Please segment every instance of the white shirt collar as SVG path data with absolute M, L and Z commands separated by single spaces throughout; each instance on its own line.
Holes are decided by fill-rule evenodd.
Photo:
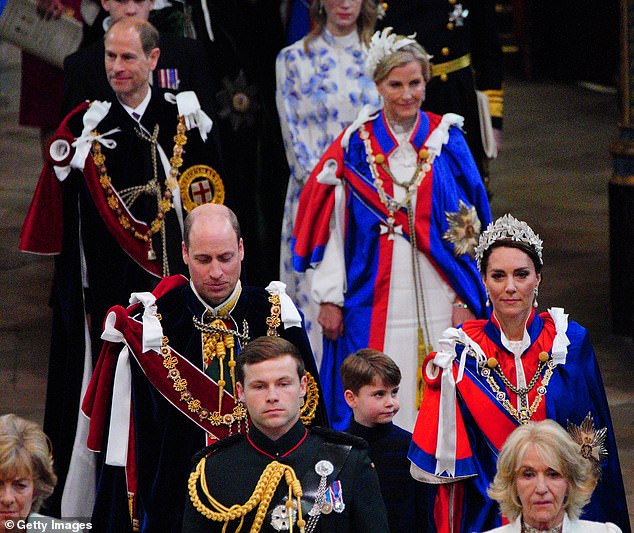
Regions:
M 351 46 L 358 45 L 360 39 L 357 31 L 355 30 L 348 34 L 343 36 L 336 36 L 331 33 L 328 29 L 324 28 L 322 35 L 325 42 L 332 46 L 339 48 L 345 48 Z
M 139 116 L 138 123 L 140 121 L 149 104 L 151 97 L 151 88 L 149 87 L 145 98 L 136 108 L 132 108 L 124 104 L 119 100 L 121 104 L 128 114 L 134 119 L 133 113 L 137 113 Z
M 227 299 L 218 305 L 213 307 L 204 301 L 197 291 L 192 281 L 190 279 L 190 286 L 194 294 L 201 303 L 202 303 L 206 310 L 210 311 L 213 316 L 219 316 L 220 314 L 227 315 L 231 313 L 237 301 L 237 297 L 241 292 L 241 283 L 239 279 L 232 292 Z M 232 304 L 229 309 L 224 309 L 230 301 Z
M 510 341 L 505 334 L 500 324 L 500 332 L 501 340 L 504 347 L 512 353 L 517 357 L 521 356 L 531 344 L 530 336 L 526 328 L 526 322 L 524 328 L 524 333 L 518 350 L 518 341 Z M 498 321 L 499 325 L 500 323 L 498 319 Z

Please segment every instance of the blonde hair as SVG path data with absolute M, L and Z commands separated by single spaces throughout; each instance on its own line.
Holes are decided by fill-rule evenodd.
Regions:
M 529 446 L 534 446 L 538 455 L 546 465 L 561 474 L 568 483 L 568 488 L 563 507 L 570 519 L 578 519 L 582 510 L 589 501 L 597 481 L 593 474 L 590 461 L 582 457 L 577 446 L 563 427 L 551 420 L 544 420 L 540 422 L 530 422 L 515 429 L 508 438 L 502 448 L 497 463 L 497 472 L 493 481 L 488 490 L 488 496 L 499 503 L 501 513 L 511 522 L 521 514 L 522 508 L 516 486 L 516 479 L 523 458 Z
M 362 4 L 360 13 L 357 19 L 357 32 L 362 43 L 367 46 L 373 33 L 377 18 L 377 5 L 375 0 L 362 0 Z M 303 46 L 306 53 L 310 52 L 309 47 L 310 43 L 322 33 L 326 27 L 327 23 L 327 15 L 323 4 L 323 0 L 316 0 L 312 2 L 309 11 L 310 19 L 312 23 L 312 28 L 308 34 L 304 37 Z
M 7 479 L 20 475 L 27 474 L 33 478 L 35 489 L 31 512 L 37 512 L 45 499 L 52 494 L 57 481 L 57 477 L 53 469 L 50 441 L 36 423 L 24 419 L 13 414 L 0 415 L 0 478 Z
M 384 57 L 377 65 L 372 75 L 374 83 L 379 83 L 388 76 L 392 69 L 404 66 L 416 60 L 421 66 L 423 77 L 426 83 L 431 79 L 431 65 L 430 61 L 431 57 L 419 43 L 415 42 L 406 45 L 391 54 Z M 396 41 L 406 38 L 402 36 L 398 36 Z

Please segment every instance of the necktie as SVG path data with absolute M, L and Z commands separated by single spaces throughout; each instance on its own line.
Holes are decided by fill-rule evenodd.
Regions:
M 134 118 L 138 123 L 141 117 L 139 114 L 133 111 L 132 114 L 131 112 L 133 118 Z

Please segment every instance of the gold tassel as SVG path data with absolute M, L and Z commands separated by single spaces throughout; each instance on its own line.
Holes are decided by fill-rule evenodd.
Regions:
M 418 367 L 420 370 L 417 377 L 417 384 L 416 409 L 420 408 L 426 385 L 426 384 L 423 378 L 423 363 L 428 354 L 433 351 L 433 347 L 425 342 L 424 336 L 421 328 L 418 326 L 418 342 L 417 346 L 418 362 Z

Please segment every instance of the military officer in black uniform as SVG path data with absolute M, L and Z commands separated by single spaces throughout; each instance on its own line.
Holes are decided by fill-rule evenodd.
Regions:
M 499 144 L 502 125 L 503 100 L 502 79 L 503 58 L 497 31 L 494 0 L 395 0 L 387 4 L 386 15 L 380 24 L 384 27 L 393 27 L 396 32 L 403 35 L 416 34 L 416 39 L 432 56 L 432 79 L 428 82 L 423 108 L 441 115 L 450 112 L 462 115 L 465 119 L 466 139 L 485 182 L 488 177 L 487 160 L 481 138 L 476 89 L 484 92 L 488 97 L 495 142 Z
M 334 431 L 317 428 L 308 430 L 299 419 L 300 407 L 306 392 L 303 361 L 296 347 L 280 337 L 258 337 L 243 350 L 238 359 L 236 391 L 248 410 L 252 425 L 248 435 L 235 435 L 203 449 L 194 459 L 195 467 L 189 479 L 187 501 L 183 523 L 183 533 L 221 532 L 228 522 L 227 531 L 232 531 L 242 523 L 245 530 L 269 532 L 281 531 L 381 533 L 390 531 L 375 469 L 367 456 L 367 444 L 362 439 Z

